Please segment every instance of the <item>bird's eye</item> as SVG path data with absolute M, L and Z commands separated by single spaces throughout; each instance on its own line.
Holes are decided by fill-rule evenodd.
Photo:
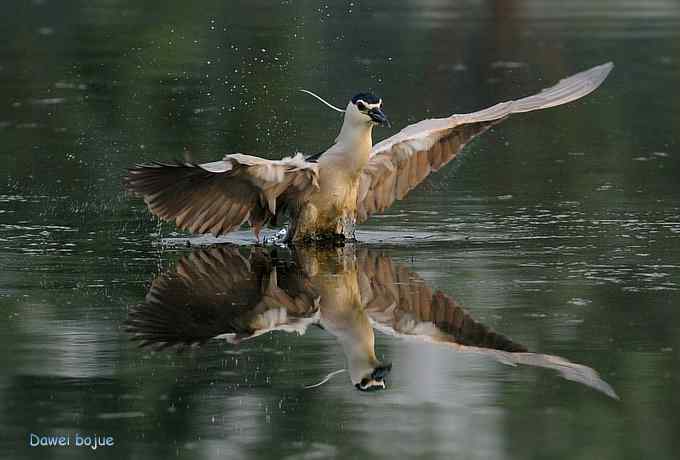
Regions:
M 362 101 L 358 101 L 360 102 L 357 102 L 357 107 L 360 111 L 364 111 L 366 110 L 366 106 Z

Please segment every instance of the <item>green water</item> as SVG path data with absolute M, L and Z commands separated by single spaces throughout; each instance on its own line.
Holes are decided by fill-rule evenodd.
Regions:
M 29 447 L 30 433 L 112 436 L 116 446 L 97 449 L 102 458 L 422 458 L 677 459 L 680 311 L 680 150 L 676 130 L 680 123 L 680 5 L 677 1 L 329 2 L 137 2 L 129 0 L 62 1 L 4 1 L 0 18 L 0 350 L 0 458 L 90 458 L 96 454 L 84 447 Z M 296 90 L 310 88 L 340 106 L 357 91 L 372 90 L 381 96 L 394 128 L 376 130 L 376 141 L 421 118 L 475 110 L 501 100 L 533 93 L 563 77 L 610 60 L 617 66 L 601 88 L 581 102 L 546 111 L 513 117 L 468 146 L 465 155 L 359 231 L 360 249 L 378 253 L 464 306 L 477 321 L 537 353 L 559 356 L 596 370 L 620 397 L 619 401 L 546 368 L 504 365 L 491 357 L 375 332 L 375 355 L 393 365 L 385 391 L 361 393 L 341 374 L 315 390 L 302 388 L 347 365 L 342 348 L 329 332 L 313 326 L 303 335 L 275 331 L 235 346 L 218 339 L 183 352 L 139 349 L 125 328 L 129 308 L 142 303 L 151 281 L 191 254 L 183 234 L 150 218 L 142 202 L 124 195 L 120 181 L 126 167 L 144 160 L 173 160 L 189 152 L 198 161 L 209 161 L 234 151 L 276 158 L 298 151 L 315 153 L 327 148 L 339 129 L 340 117 Z M 252 236 L 243 230 L 228 241 L 252 245 Z

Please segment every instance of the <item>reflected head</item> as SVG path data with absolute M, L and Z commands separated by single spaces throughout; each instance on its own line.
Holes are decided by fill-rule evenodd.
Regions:
M 378 366 L 369 374 L 362 378 L 361 381 L 355 384 L 356 388 L 361 391 L 372 391 L 383 390 L 386 388 L 385 381 L 385 377 L 390 373 L 392 366 L 391 362 L 386 364 Z

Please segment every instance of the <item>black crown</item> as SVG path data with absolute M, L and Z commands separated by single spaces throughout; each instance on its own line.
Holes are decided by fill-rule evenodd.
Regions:
M 362 100 L 366 103 L 369 104 L 377 104 L 380 100 L 381 99 L 371 93 L 366 92 L 364 93 L 360 93 L 352 97 L 351 101 L 356 105 L 357 101 Z

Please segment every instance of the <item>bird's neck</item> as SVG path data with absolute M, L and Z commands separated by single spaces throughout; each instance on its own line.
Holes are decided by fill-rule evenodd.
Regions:
M 341 345 L 347 361 L 348 370 L 353 383 L 358 383 L 364 375 L 370 374 L 373 369 L 380 364 L 375 354 L 374 344 L 375 340 L 373 329 L 368 316 L 362 306 L 357 305 L 347 308 L 347 305 L 339 306 L 333 302 L 326 302 L 321 305 L 321 325 L 338 340 Z
M 304 271 L 310 276 L 319 296 L 320 302 L 320 324 L 325 330 L 336 338 L 342 347 L 348 363 L 348 367 L 353 383 L 359 382 L 364 375 L 369 374 L 379 363 L 374 350 L 374 332 L 369 316 L 363 306 L 359 282 L 358 263 L 353 245 L 324 251 L 317 248 L 299 248 L 300 259 L 305 261 Z
M 349 147 L 358 147 L 371 149 L 372 145 L 372 132 L 373 124 L 369 122 L 355 118 L 347 111 L 339 134 L 336 139 L 336 144 L 340 144 Z
M 348 172 L 354 173 L 360 171 L 364 167 L 368 160 L 372 147 L 372 124 L 352 117 L 351 114 L 346 113 L 342 127 L 334 145 L 329 151 L 330 155 L 326 155 L 328 160 L 342 163 L 342 169 Z

